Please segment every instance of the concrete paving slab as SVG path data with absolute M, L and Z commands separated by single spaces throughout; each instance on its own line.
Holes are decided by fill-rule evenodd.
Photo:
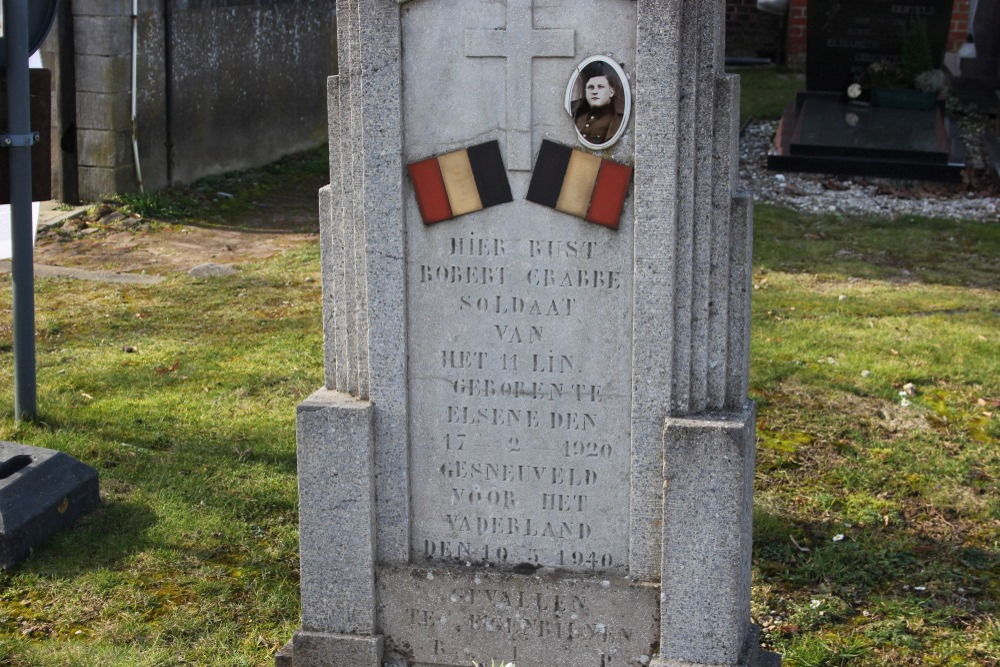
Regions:
M 71 207 L 67 207 L 55 200 L 49 200 L 40 202 L 39 211 L 38 232 L 59 224 L 69 219 L 75 218 L 84 214 L 91 204 L 83 204 Z
M 63 267 L 38 264 L 34 264 L 34 274 L 39 277 L 51 277 L 77 279 L 111 283 L 146 285 L 158 284 L 164 280 L 163 276 L 117 272 L 100 270 L 89 270 L 72 267 Z M 11 260 L 0 260 L 0 273 L 11 273 Z

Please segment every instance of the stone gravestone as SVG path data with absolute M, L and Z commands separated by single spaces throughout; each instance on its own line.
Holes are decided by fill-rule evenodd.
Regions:
M 934 67 L 940 66 L 950 26 L 953 0 L 813 0 L 809 3 L 806 89 L 784 113 L 767 160 L 769 169 L 778 170 L 924 180 L 962 181 L 967 152 L 956 129 L 940 101 L 923 100 L 930 108 L 894 101 L 883 107 L 870 88 L 869 66 L 879 61 L 899 67 L 904 59 L 903 42 L 914 29 L 926 27 Z M 890 98 L 899 91 L 887 90 Z
M 923 21 L 927 28 L 935 68 L 941 65 L 950 29 L 953 0 L 811 0 L 808 10 L 806 90 L 844 93 L 851 83 L 862 80 L 867 69 L 874 62 L 884 60 L 899 64 L 903 40 L 913 21 Z
M 300 405 L 298 415 L 302 626 L 276 658 L 279 666 L 469 666 L 471 661 L 514 660 L 518 667 L 775 664 L 779 657 L 760 653 L 749 610 L 754 426 L 748 383 L 752 209 L 749 195 L 736 191 L 738 79 L 723 74 L 723 4 L 715 0 L 462 0 L 345 0 L 338 4 L 339 75 L 329 80 L 331 185 L 321 191 L 326 386 Z

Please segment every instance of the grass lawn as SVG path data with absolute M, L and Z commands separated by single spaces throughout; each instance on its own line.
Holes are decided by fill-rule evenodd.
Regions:
M 103 505 L 71 531 L 52 539 L 13 573 L 0 573 L 0 665 L 263 665 L 297 625 L 297 509 L 293 406 L 323 383 L 318 249 L 310 248 L 250 266 L 238 277 L 202 280 L 179 275 L 154 288 L 51 279 L 37 280 L 39 405 L 41 424 L 15 424 L 12 419 L 12 366 L 9 275 L 0 277 L 0 439 L 62 450 L 100 469 Z
M 785 654 L 787 665 L 1000 665 L 1000 225 L 918 219 L 851 221 L 761 205 L 756 210 L 752 392 L 759 405 L 753 610 L 768 646 Z M 271 665 L 274 653 L 298 625 L 297 530 L 294 406 L 323 382 L 318 248 L 308 247 L 244 266 L 241 275 L 207 280 L 178 275 L 153 288 L 43 278 L 36 281 L 40 423 L 13 422 L 10 276 L 0 274 L 0 438 L 64 451 L 100 469 L 103 504 L 73 530 L 54 537 L 13 572 L 0 572 L 0 665 Z M 238 218 L 241 193 L 223 203 Z M 212 205 L 186 200 L 186 214 Z
M 1000 225 L 911 220 L 864 222 L 802 215 L 762 205 L 757 210 L 752 392 L 759 405 L 754 614 L 767 627 L 765 642 L 785 654 L 787 665 L 997 665 L 1000 658 L 1000 491 L 1000 280 Z M 206 281 L 179 275 L 154 288 L 47 279 L 38 280 L 38 348 L 41 423 L 15 425 L 12 416 L 9 278 L 0 276 L 0 438 L 60 449 L 99 468 L 105 502 L 74 530 L 57 536 L 12 573 L 0 573 L 0 663 L 12 665 L 265 665 L 298 624 L 294 405 L 322 383 L 318 251 L 308 248 L 244 267 L 243 275 Z
M 778 120 L 788 104 L 795 100 L 795 94 L 805 88 L 804 74 L 782 68 L 770 67 L 745 67 L 726 70 L 741 77 L 741 126 L 751 119 L 758 120 Z
M 759 406 L 755 525 L 754 615 L 767 625 L 767 642 L 785 654 L 788 665 L 1000 665 L 1000 291 L 1000 225 L 913 219 L 863 222 L 798 214 L 774 206 L 757 207 L 751 391 Z

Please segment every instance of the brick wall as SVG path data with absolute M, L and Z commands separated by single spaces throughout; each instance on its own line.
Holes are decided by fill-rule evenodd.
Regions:
M 807 8 L 808 0 L 791 0 L 787 44 L 787 59 L 789 64 L 804 64 L 806 56 L 806 36 Z M 970 22 L 970 0 L 954 0 L 951 28 L 948 39 L 948 51 L 955 51 L 965 42 Z M 733 5 L 733 0 L 729 0 L 729 5 Z
M 759 11 L 756 6 L 756 0 L 727 0 L 726 9 L 726 55 L 730 57 L 762 57 L 777 60 L 781 39 L 781 20 L 778 16 Z
M 789 23 L 786 50 L 787 63 L 801 65 L 805 63 L 806 53 L 807 2 L 809 0 L 790 0 Z
M 971 22 L 970 9 L 970 0 L 954 0 L 953 10 L 950 34 L 949 32 L 947 51 L 952 52 L 957 51 L 963 43 L 965 43 Z

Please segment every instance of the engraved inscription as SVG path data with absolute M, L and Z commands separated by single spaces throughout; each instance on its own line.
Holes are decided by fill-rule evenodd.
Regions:
M 380 615 L 390 653 L 397 637 L 406 637 L 405 650 L 417 661 L 445 665 L 463 665 L 499 654 L 525 665 L 553 664 L 550 657 L 573 649 L 575 657 L 569 664 L 590 667 L 641 667 L 649 664 L 658 635 L 657 588 L 637 587 L 620 580 L 542 577 L 412 570 L 388 571 L 380 574 Z
M 415 515 L 410 550 L 416 561 L 511 566 L 526 564 L 589 572 L 625 572 L 627 567 L 627 523 L 622 517 L 628 503 L 628 397 L 631 379 L 626 345 L 631 324 L 622 305 L 630 300 L 628 261 L 619 238 L 588 229 L 579 235 L 477 233 L 466 228 L 450 232 L 428 231 L 419 237 L 418 252 L 410 264 L 411 344 L 409 348 L 411 400 L 412 453 L 416 474 L 412 488 Z M 563 633 L 571 630 L 549 623 L 531 631 Z M 478 624 L 503 625 L 500 620 L 486 618 Z

